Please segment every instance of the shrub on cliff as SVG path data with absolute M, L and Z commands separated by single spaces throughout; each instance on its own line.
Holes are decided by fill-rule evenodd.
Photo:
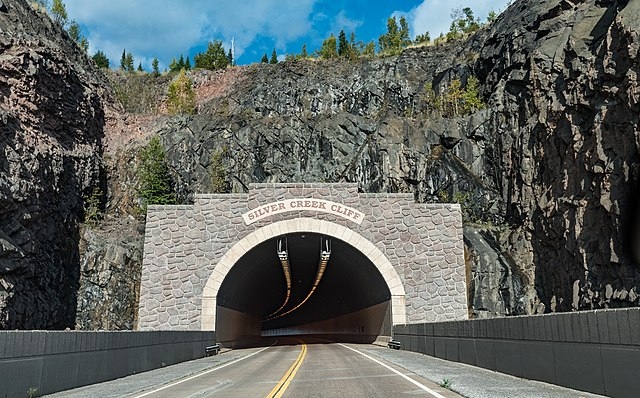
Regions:
M 167 96 L 167 108 L 169 113 L 173 115 L 180 114 L 196 114 L 196 102 L 195 93 L 193 89 L 191 79 L 187 77 L 185 71 L 181 70 L 178 76 L 169 86 Z
M 173 187 L 173 181 L 169 172 L 165 150 L 158 136 L 154 136 L 147 145 L 140 150 L 139 155 L 140 161 L 137 174 L 139 180 L 137 192 L 141 202 L 142 209 L 146 209 L 147 205 L 154 204 L 175 204 L 176 200 Z

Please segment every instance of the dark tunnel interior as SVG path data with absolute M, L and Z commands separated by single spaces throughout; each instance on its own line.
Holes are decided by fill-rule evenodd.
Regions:
M 390 291 L 384 279 L 373 263 L 357 249 L 338 239 L 314 233 L 292 233 L 268 240 L 254 247 L 236 262 L 223 281 L 217 296 L 217 314 L 216 330 L 219 340 L 249 340 L 257 334 L 276 335 L 306 334 L 341 335 L 347 334 L 366 335 L 370 339 L 390 329 Z M 273 315 L 283 304 L 287 296 L 287 284 L 283 267 L 278 255 L 279 241 L 286 243 L 291 284 L 290 296 L 285 307 Z M 316 280 L 320 261 L 321 244 L 326 249 L 328 239 L 330 247 L 330 256 L 317 287 L 304 303 L 292 312 L 309 294 Z

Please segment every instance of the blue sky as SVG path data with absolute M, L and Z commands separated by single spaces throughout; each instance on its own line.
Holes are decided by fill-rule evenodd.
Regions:
M 309 53 L 319 48 L 323 40 L 333 32 L 336 36 L 343 28 L 346 33 L 355 32 L 357 41 L 367 42 L 375 40 L 386 31 L 386 20 L 391 16 L 405 16 L 410 26 L 412 36 L 429 31 L 432 38 L 449 29 L 452 9 L 470 7 L 483 22 L 490 11 L 502 12 L 512 0 L 396 0 L 392 1 L 340 0 L 202 0 L 179 1 L 157 0 L 64 0 L 70 19 L 79 22 L 90 44 L 89 52 L 104 51 L 110 59 L 112 67 L 117 66 L 124 48 L 134 55 L 136 66 L 139 62 L 149 71 L 153 57 L 159 58 L 161 70 L 181 54 L 193 60 L 193 55 L 205 51 L 208 41 L 221 40 L 228 49 L 234 37 L 237 64 L 243 65 L 258 62 L 265 52 L 269 57 L 274 47 L 279 57 L 299 53 L 304 43 Z

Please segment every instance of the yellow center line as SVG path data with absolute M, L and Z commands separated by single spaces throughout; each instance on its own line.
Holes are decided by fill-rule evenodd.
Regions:
M 301 341 L 299 342 L 303 345 L 301 351 L 293 365 L 290 367 L 283 377 L 267 396 L 267 398 L 280 398 L 284 393 L 288 387 L 290 383 L 295 376 L 303 361 L 306 355 L 307 350 L 307 346 Z

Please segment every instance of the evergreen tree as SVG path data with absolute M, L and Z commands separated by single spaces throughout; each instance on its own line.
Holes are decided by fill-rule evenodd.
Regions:
M 150 140 L 149 144 L 140 150 L 139 154 L 140 162 L 138 172 L 139 185 L 138 186 L 138 194 L 141 200 L 143 209 L 146 209 L 147 205 L 156 204 L 164 205 L 176 203 L 173 187 L 173 182 L 171 177 L 166 159 L 166 154 L 159 137 L 155 136 Z
M 177 63 L 177 69 L 178 71 L 184 69 L 186 69 L 185 64 L 184 58 L 182 54 L 180 54 L 180 57 Z
M 395 16 L 387 19 L 387 33 L 380 36 L 378 41 L 381 53 L 394 54 L 399 53 L 402 49 L 402 36 L 401 27 L 398 26 Z
M 169 71 L 172 72 L 178 72 L 182 69 L 179 66 L 178 61 L 175 59 L 177 58 L 172 58 L 172 60 L 169 65 Z
M 142 66 L 141 62 L 140 62 L 137 69 L 139 73 L 140 72 L 143 72 L 144 70 Z
M 416 37 L 414 41 L 415 44 L 428 44 L 431 40 L 429 31 L 424 33 L 416 36 Z
M 53 0 L 51 7 L 51 11 L 53 18 L 54 22 L 63 28 L 67 24 L 68 20 L 68 15 L 66 9 L 66 7 L 62 1 L 63 0 Z
M 234 62 L 232 50 L 230 47 L 227 54 L 228 65 L 233 66 L 234 64 Z
M 325 39 L 322 44 L 319 53 L 320 58 L 329 59 L 336 58 L 338 55 L 336 47 L 337 45 L 337 41 L 334 35 L 332 33 L 329 38 Z
M 108 69 L 109 67 L 109 60 L 104 52 L 100 50 L 98 50 L 92 57 L 93 60 L 96 65 L 100 68 Z
M 365 46 L 362 52 L 363 55 L 368 57 L 372 57 L 375 56 L 375 44 L 372 40 L 365 45 Z
M 275 48 L 274 48 L 269 61 L 270 64 L 276 64 L 278 63 L 277 54 Z
M 126 71 L 127 53 L 125 48 L 121 56 L 120 65 L 120 69 Z
M 152 61 L 152 73 L 154 77 L 158 77 L 160 75 L 159 66 L 159 61 L 155 56 Z
M 401 16 L 399 24 L 400 24 L 400 28 L 398 32 L 401 46 L 403 48 L 405 48 L 411 44 L 412 42 L 410 38 L 409 27 L 407 22 L 404 16 Z
M 184 64 L 186 70 L 188 71 L 192 69 L 191 61 L 190 60 L 188 56 L 187 56 L 185 61 Z
M 216 40 L 212 42 L 209 42 L 208 47 L 206 52 L 198 54 L 194 57 L 195 67 L 210 70 L 217 70 L 226 68 L 229 64 L 229 61 L 221 41 Z
M 127 53 L 125 59 L 125 70 L 128 72 L 132 72 L 135 70 L 134 67 L 134 58 L 132 53 Z
M 357 59 L 360 55 L 363 44 L 361 43 L 356 43 L 356 36 L 354 32 L 351 32 L 350 36 L 349 45 L 349 58 L 353 60 Z
M 300 55 L 300 58 L 307 58 L 308 56 L 306 44 L 307 43 L 303 44 Z
M 264 53 L 261 59 L 261 63 L 268 63 L 269 61 L 268 57 L 266 53 Z
M 349 44 L 348 44 L 344 30 L 341 30 L 338 37 L 338 56 L 343 57 L 348 57 L 349 55 Z

